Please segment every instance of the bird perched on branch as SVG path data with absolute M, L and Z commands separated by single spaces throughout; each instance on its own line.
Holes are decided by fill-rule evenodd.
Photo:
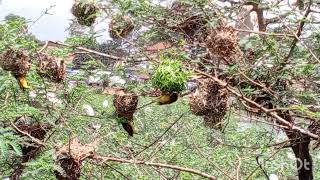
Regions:
M 176 102 L 179 96 L 178 93 L 174 92 L 170 93 L 165 93 L 160 96 L 158 100 L 158 104 L 161 105 L 170 104 Z

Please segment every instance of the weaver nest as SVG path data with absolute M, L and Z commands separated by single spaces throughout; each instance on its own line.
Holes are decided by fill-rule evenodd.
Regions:
M 120 93 L 114 95 L 114 99 L 113 101 L 116 111 L 117 116 L 120 117 L 124 118 L 129 121 L 132 121 L 133 119 L 133 115 L 136 110 L 138 103 L 138 97 L 136 94 L 130 93 Z
M 3 70 L 9 71 L 16 77 L 21 76 L 25 76 L 30 68 L 30 64 L 31 60 L 29 56 L 25 51 L 17 49 L 12 49 L 10 48 L 6 50 L 5 51 L 0 57 L 0 66 L 1 66 Z
M 65 78 L 66 70 L 66 66 L 63 59 L 57 58 L 44 53 L 39 53 L 38 56 L 39 63 L 38 65 L 39 69 L 38 70 L 38 74 L 43 77 L 49 78 L 51 80 L 55 82 L 61 82 Z
M 207 22 L 206 17 L 201 14 L 201 10 L 197 9 L 186 3 L 182 3 L 182 2 L 178 1 L 174 2 L 170 10 L 170 16 L 174 18 L 174 22 L 166 22 L 173 31 L 180 33 L 182 33 L 186 38 L 191 39 L 200 39 L 207 36 L 207 25 L 206 27 Z
M 133 30 L 135 26 L 134 25 L 133 21 L 127 16 L 115 16 L 112 20 L 109 25 L 109 32 L 111 37 L 115 39 L 120 38 L 120 37 L 123 38 L 127 37 Z
M 222 25 L 217 28 L 213 30 L 209 33 L 209 35 L 206 40 L 207 47 L 208 47 L 211 53 L 220 56 L 224 58 L 231 63 L 241 56 L 238 46 L 238 42 L 239 42 L 237 35 L 237 33 L 233 27 L 229 26 Z
M 204 116 L 204 120 L 206 125 L 210 127 L 214 127 L 221 122 L 225 115 L 228 107 L 228 99 L 229 95 L 227 90 L 212 80 L 210 79 L 204 79 L 198 81 L 198 87 L 191 97 L 189 103 L 192 113 L 198 116 Z
M 82 144 L 77 137 L 69 141 L 70 142 L 60 147 L 56 148 L 56 154 L 57 158 L 56 163 L 60 165 L 63 170 L 64 171 L 55 171 L 56 178 L 60 180 L 66 180 L 70 179 L 75 180 L 80 179 L 81 170 L 82 166 L 82 162 L 86 159 L 90 159 L 95 157 L 96 153 L 97 143 L 98 145 L 99 140 L 96 140 L 88 144 Z
M 78 22 L 80 25 L 91 26 L 95 21 L 97 17 L 97 13 L 99 10 L 98 6 L 93 2 L 95 1 L 76 1 L 71 10 L 72 14 L 76 17 Z

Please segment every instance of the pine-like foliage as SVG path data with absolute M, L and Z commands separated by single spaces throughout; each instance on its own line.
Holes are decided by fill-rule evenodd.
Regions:
M 11 156 L 22 156 L 22 150 L 20 144 L 19 144 L 22 140 L 22 138 L 20 136 L 16 135 L 12 129 L 8 128 L 1 128 L 0 131 L 0 152 L 1 158 L 3 158 L 7 159 Z
M 42 153 L 35 159 L 26 163 L 24 173 L 23 173 L 21 178 L 24 179 L 33 179 L 37 180 L 38 179 L 55 180 L 55 172 L 59 172 L 59 173 L 63 174 L 63 170 L 59 165 L 55 164 L 55 158 L 54 151 L 52 150 L 47 150 Z

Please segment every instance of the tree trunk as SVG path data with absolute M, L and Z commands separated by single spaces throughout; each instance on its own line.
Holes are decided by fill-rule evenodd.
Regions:
M 312 163 L 312 158 L 309 152 L 309 148 L 308 146 L 310 142 L 310 140 L 307 141 L 309 142 L 302 142 L 297 145 L 292 146 L 292 148 L 294 152 L 297 159 L 301 159 L 302 161 L 297 160 L 298 176 L 300 180 L 313 180 Z
M 290 141 L 290 146 L 292 149 L 295 155 L 296 159 L 299 180 L 313 180 L 313 173 L 312 169 L 313 167 L 312 162 L 312 158 L 309 151 L 309 145 L 311 140 L 310 137 L 300 133 L 301 132 L 290 130 L 286 130 L 285 128 L 285 132 Z M 291 116 L 286 112 L 287 113 L 281 113 L 280 116 L 290 122 L 294 122 Z

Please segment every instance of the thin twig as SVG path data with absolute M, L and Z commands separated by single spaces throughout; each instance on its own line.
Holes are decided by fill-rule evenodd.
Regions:
M 29 25 L 29 28 L 36 24 L 44 15 L 53 15 L 49 13 L 50 10 L 56 6 L 57 5 L 52 5 L 48 8 L 46 8 L 44 12 L 34 21 L 33 21 L 31 25 Z
M 105 165 L 107 166 L 111 169 L 118 173 L 122 176 L 127 180 L 130 180 L 130 178 L 123 174 L 123 173 L 112 166 L 108 164 Z
M 279 151 L 283 149 L 281 147 L 279 148 L 270 156 L 266 159 L 264 160 L 263 164 L 269 160 L 273 157 L 279 152 L 281 152 Z M 250 179 L 255 172 L 260 168 L 259 164 L 249 175 L 246 179 L 246 180 Z M 282 147 L 284 147 L 285 144 L 284 143 Z
M 250 33 L 259 34 L 271 36 L 274 36 L 287 37 L 295 38 L 295 36 L 291 34 L 287 34 L 275 33 L 269 33 L 261 31 L 254 31 L 250 30 L 240 29 L 235 28 L 236 31 L 242 32 L 246 32 Z
M 227 177 L 232 180 L 234 180 L 236 179 L 232 177 L 228 174 L 222 169 L 217 165 L 210 160 L 209 157 L 206 157 L 194 142 L 193 138 L 192 141 L 194 147 L 202 157 L 203 158 L 207 160 L 213 167 L 222 173 Z M 190 137 L 192 137 L 191 135 L 190 133 Z
M 49 44 L 57 45 L 59 46 L 63 46 L 76 49 L 82 51 L 88 52 L 94 54 L 105 57 L 115 60 L 121 61 L 125 61 L 125 59 L 124 58 L 115 56 L 108 54 L 103 53 L 93 50 L 82 47 L 69 45 L 69 44 L 62 43 L 60 42 L 48 41 Z
M 237 180 L 241 179 L 239 177 L 241 166 L 241 159 L 238 155 L 238 164 L 236 170 L 236 176 Z
M 261 90 L 263 90 L 270 95 L 277 99 L 279 99 L 279 97 L 277 97 L 276 93 L 272 90 L 271 89 L 266 87 L 266 86 L 259 83 L 255 81 L 250 78 L 245 74 L 242 72 L 240 72 L 241 75 L 254 85 L 258 86 L 259 87 L 263 89 Z
M 46 41 L 44 46 L 37 52 L 39 54 L 43 52 L 48 46 L 49 45 L 48 41 Z
M 103 164 L 109 161 L 117 162 L 121 163 L 125 163 L 141 165 L 145 165 L 150 166 L 167 168 L 175 170 L 182 171 L 190 173 L 201 176 L 202 177 L 207 178 L 212 180 L 216 180 L 217 179 L 216 177 L 200 171 L 194 169 L 168 164 L 157 163 L 145 161 L 137 161 L 131 160 L 115 157 L 106 157 L 98 156 L 94 159 L 96 159 L 101 161 L 100 164 Z
M 300 21 L 298 29 L 296 33 L 294 33 L 294 36 L 295 38 L 292 43 L 291 46 L 290 50 L 288 54 L 285 58 L 284 63 L 286 63 L 293 53 L 295 48 L 297 44 L 300 39 L 298 38 L 301 36 L 305 22 L 307 18 L 311 11 L 312 0 L 309 0 L 309 4 L 307 9 L 301 21 Z
M 183 113 L 183 114 L 178 117 L 180 118 L 178 118 L 164 131 L 155 141 L 139 152 L 133 156 L 136 157 L 143 152 L 158 142 L 171 128 L 187 113 Z

